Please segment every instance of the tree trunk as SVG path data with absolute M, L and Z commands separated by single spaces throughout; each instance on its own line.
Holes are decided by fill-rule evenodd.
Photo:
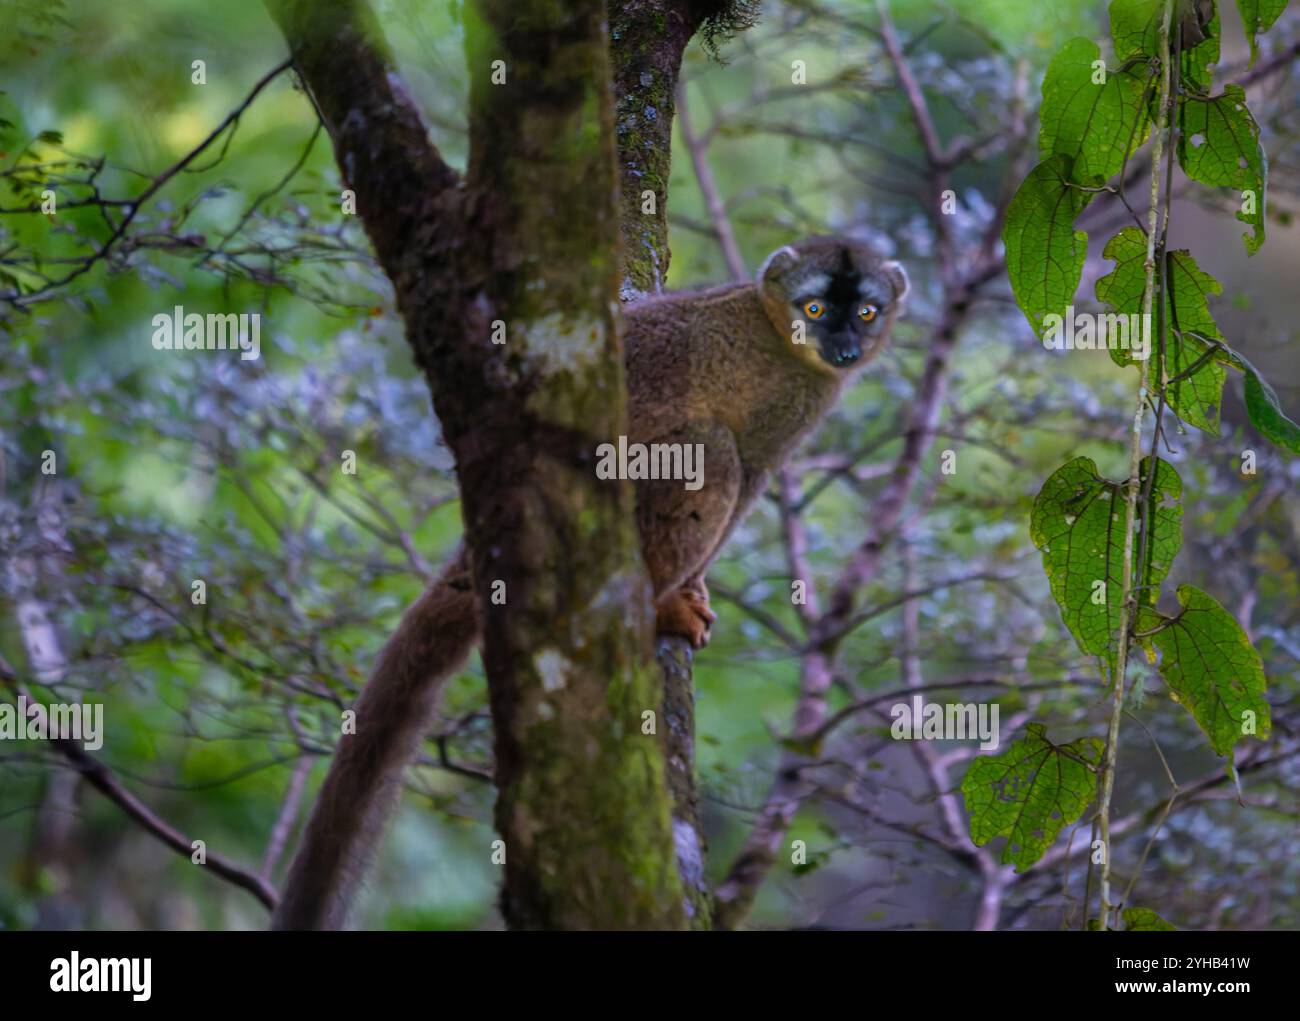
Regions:
M 596 480 L 593 450 L 627 430 L 618 309 L 618 228 L 610 73 L 602 1 L 484 0 L 466 10 L 466 44 L 470 75 L 470 162 L 460 188 L 428 142 L 413 107 L 400 90 L 376 27 L 360 3 L 318 18 L 302 3 L 276 9 L 335 142 L 336 155 L 382 264 L 393 280 L 410 341 L 427 376 L 446 441 L 455 454 L 466 533 L 484 625 L 484 654 L 497 742 L 497 827 L 505 843 L 504 915 L 515 928 L 679 928 L 686 924 L 663 759 L 655 738 L 642 733 L 642 714 L 660 707 L 659 673 L 650 662 L 653 615 L 627 484 Z

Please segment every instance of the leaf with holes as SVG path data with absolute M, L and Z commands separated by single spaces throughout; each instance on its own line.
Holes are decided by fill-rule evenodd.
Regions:
M 1073 229 L 1074 221 L 1091 198 L 1090 194 L 1075 187 L 1070 158 L 1064 155 L 1056 155 L 1035 167 L 1025 179 L 1008 206 L 1003 231 L 1009 279 L 1018 304 L 1038 336 L 1042 337 L 1044 316 L 1050 313 L 1063 314 L 1078 287 L 1087 250 L 1087 234 Z M 1086 185 L 1097 188 L 1104 182 L 1094 177 Z
M 999 755 L 975 757 L 966 773 L 961 788 L 970 820 L 971 840 L 980 847 L 998 835 L 1008 838 L 999 860 L 1004 864 L 1014 864 L 1017 872 L 1022 872 L 1039 860 L 1065 826 L 1075 823 L 1092 800 L 1095 787 L 1094 773 L 1101 761 L 1103 742 L 1096 737 L 1085 737 L 1058 747 L 1048 740 L 1042 724 L 1029 723 L 1026 736 Z
M 1235 743 L 1249 736 L 1268 739 L 1271 733 L 1270 707 L 1265 697 L 1266 681 L 1260 657 L 1236 620 L 1208 594 L 1188 584 L 1176 590 L 1183 609 L 1175 618 L 1166 618 L 1151 608 L 1140 610 L 1138 626 L 1142 632 L 1160 628 L 1149 639 L 1160 653 L 1158 668 L 1176 700 L 1185 706 L 1209 738 L 1216 755 L 1229 755 Z
M 1041 553 L 1050 588 L 1065 623 L 1083 651 L 1101 659 L 1108 680 L 1115 675 L 1116 641 L 1121 612 L 1126 509 L 1123 484 L 1101 477 L 1093 460 L 1082 456 L 1065 464 L 1048 478 L 1033 504 L 1030 537 Z M 1134 584 L 1140 586 L 1139 603 L 1153 606 L 1160 582 L 1165 578 L 1181 544 L 1181 479 L 1170 464 L 1158 460 L 1146 517 L 1151 523 L 1145 570 L 1134 572 Z M 1143 487 L 1149 470 L 1149 458 L 1140 464 Z M 1138 543 L 1135 535 L 1133 557 L 1137 557 Z
M 1259 141 L 1259 128 L 1246 105 L 1244 92 L 1240 86 L 1230 84 L 1219 97 L 1184 96 L 1180 105 L 1180 129 L 1177 147 L 1179 163 L 1190 178 L 1210 186 L 1232 188 L 1238 192 L 1240 203 L 1235 218 L 1254 227 L 1253 234 L 1242 235 L 1247 252 L 1252 255 L 1263 245 L 1267 179 L 1267 160 Z

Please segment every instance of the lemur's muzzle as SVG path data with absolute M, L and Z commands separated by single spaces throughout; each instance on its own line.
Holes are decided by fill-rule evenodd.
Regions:
M 862 348 L 856 339 L 850 336 L 833 336 L 826 345 L 824 350 L 828 360 L 834 365 L 841 367 L 847 367 L 857 362 L 862 356 Z

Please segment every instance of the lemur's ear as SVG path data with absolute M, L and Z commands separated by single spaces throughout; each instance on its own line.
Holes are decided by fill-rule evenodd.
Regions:
M 787 245 L 773 252 L 766 258 L 757 271 L 756 280 L 760 287 L 770 274 L 774 275 L 790 268 L 798 260 L 798 255 L 792 246 Z
M 894 301 L 899 302 L 907 295 L 910 289 L 910 282 L 905 269 L 900 263 L 891 260 L 881 264 L 880 270 L 891 282 L 894 292 Z

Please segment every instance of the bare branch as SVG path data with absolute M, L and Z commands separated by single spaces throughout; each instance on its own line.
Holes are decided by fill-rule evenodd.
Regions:
M 77 742 L 69 739 L 50 738 L 49 742 L 85 779 L 144 829 L 163 843 L 188 859 L 193 855 L 194 847 L 191 840 L 157 814 L 123 786 L 103 762 L 90 756 Z M 250 893 L 268 910 L 273 910 L 277 902 L 277 893 L 265 879 L 213 852 L 209 852 L 201 867 L 222 879 Z M 7 661 L 0 657 L 0 677 L 16 696 L 31 699 L 25 687 L 18 682 L 17 675 Z

